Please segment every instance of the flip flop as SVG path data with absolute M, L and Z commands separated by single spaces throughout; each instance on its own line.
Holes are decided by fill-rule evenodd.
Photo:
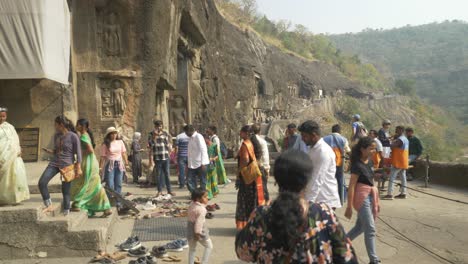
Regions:
M 216 210 L 220 210 L 222 208 L 216 203 L 214 204 L 213 205 Z

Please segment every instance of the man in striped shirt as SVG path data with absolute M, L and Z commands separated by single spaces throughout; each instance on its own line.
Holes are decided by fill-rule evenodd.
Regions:
M 154 122 L 155 127 L 154 131 L 150 132 L 148 143 L 150 151 L 149 152 L 149 162 L 150 168 L 153 164 L 153 160 L 157 168 L 158 174 L 158 180 L 157 185 L 158 192 L 157 197 L 161 194 L 164 184 L 167 188 L 168 194 L 175 196 L 175 194 L 171 191 L 170 174 L 169 176 L 170 170 L 169 153 L 171 152 L 172 144 L 171 146 L 172 139 L 171 135 L 167 132 L 163 130 L 163 121 L 158 120 Z

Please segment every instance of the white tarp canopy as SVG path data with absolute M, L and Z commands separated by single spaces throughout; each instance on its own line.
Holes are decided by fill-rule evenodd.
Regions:
M 61 83 L 68 84 L 70 50 L 70 15 L 66 0 L 0 0 L 0 79 L 26 79 L 47 78 Z

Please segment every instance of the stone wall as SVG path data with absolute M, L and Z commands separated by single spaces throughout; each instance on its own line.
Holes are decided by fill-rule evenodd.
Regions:
M 435 162 L 431 161 L 429 165 L 429 183 L 433 183 L 438 184 L 445 185 L 458 188 L 463 188 L 468 189 L 468 164 L 447 163 L 441 162 Z M 426 162 L 422 161 L 418 162 L 414 169 L 413 169 L 415 177 L 424 179 L 425 175 L 425 168 Z

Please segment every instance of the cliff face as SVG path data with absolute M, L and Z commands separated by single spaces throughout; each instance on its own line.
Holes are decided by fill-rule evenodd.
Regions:
M 71 86 L 58 89 L 53 82 L 32 80 L 27 81 L 11 80 L 0 82 L 0 103 L 13 110 L 8 119 L 18 127 L 27 126 L 40 127 L 43 146 L 51 147 L 53 134 L 52 119 L 63 112 L 72 119 L 81 118 L 89 119 L 98 143 L 102 142 L 107 126 L 116 126 L 120 128 L 124 137 L 131 138 L 134 131 L 146 132 L 152 129 L 152 120 L 161 119 L 173 135 L 180 133 L 184 123 L 193 123 L 201 130 L 211 124 L 218 125 L 220 137 L 233 148 L 238 140 L 238 131 L 242 125 L 255 122 L 264 123 L 264 132 L 276 139 L 280 138 L 287 123 L 315 119 L 326 127 L 337 121 L 345 121 L 354 113 L 343 109 L 349 97 L 357 98 L 361 105 L 358 110 L 366 111 L 369 97 L 365 88 L 344 76 L 335 66 L 318 61 L 307 61 L 267 44 L 254 32 L 242 30 L 231 24 L 220 15 L 213 0 L 69 0 L 72 17 Z M 20 100 L 16 94 L 23 95 Z
M 191 103 L 193 122 L 203 127 L 209 124 L 218 124 L 222 136 L 227 140 L 233 142 L 237 139 L 238 129 L 244 124 L 255 122 L 273 122 L 288 123 L 280 120 L 298 121 L 310 118 L 319 119 L 323 116 L 314 116 L 314 111 L 304 112 L 305 108 L 315 108 L 320 109 L 323 103 L 330 104 L 334 101 L 321 102 L 324 98 L 339 97 L 351 94 L 361 96 L 364 89 L 355 82 L 348 79 L 334 66 L 318 61 L 308 61 L 287 53 L 267 44 L 254 32 L 241 30 L 224 19 L 219 13 L 213 1 L 194 1 L 184 9 L 183 14 L 187 14 L 206 40 L 205 44 L 192 50 L 189 64 L 191 80 Z M 182 24 L 181 31 L 190 44 L 190 32 L 185 31 Z M 326 114 L 332 119 L 334 115 L 334 107 L 324 107 L 329 110 Z

